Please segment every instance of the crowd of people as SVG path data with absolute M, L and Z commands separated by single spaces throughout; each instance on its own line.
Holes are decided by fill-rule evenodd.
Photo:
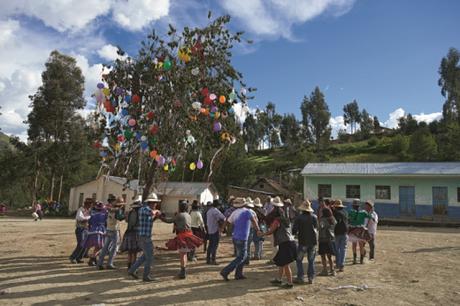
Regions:
M 314 263 L 317 253 L 321 256 L 322 270 L 318 275 L 331 276 L 344 272 L 346 252 L 348 243 L 352 244 L 353 264 L 358 264 L 357 252 L 359 247 L 359 263 L 364 264 L 366 256 L 366 244 L 369 244 L 369 260 L 374 260 L 375 252 L 375 241 L 378 219 L 372 201 L 366 201 L 362 206 L 360 199 L 353 199 L 351 210 L 347 211 L 341 200 L 320 199 L 316 213 L 308 199 L 295 207 L 289 198 L 282 200 L 279 196 L 267 198 L 263 204 L 259 198 L 230 197 L 228 208 L 223 209 L 218 199 L 204 205 L 194 201 L 191 205 L 185 201 L 180 201 L 174 219 L 168 219 L 161 211 L 161 201 L 155 193 L 151 193 L 144 201 L 139 195 L 128 208 L 123 198 L 110 196 L 106 204 L 87 198 L 77 212 L 75 233 L 77 244 L 70 257 L 71 263 L 82 263 L 84 257 L 88 257 L 88 265 L 94 266 L 98 269 L 115 269 L 114 258 L 118 252 L 127 253 L 127 262 L 128 274 L 135 279 L 139 278 L 137 271 L 143 265 L 142 280 L 148 282 L 157 280 L 150 275 L 154 248 L 152 240 L 152 232 L 153 222 L 158 219 L 168 223 L 173 223 L 174 238 L 166 242 L 164 250 L 177 250 L 181 267 L 177 277 L 183 279 L 187 277 L 187 266 L 189 261 L 196 261 L 197 249 L 203 244 L 206 255 L 206 265 L 219 265 L 217 258 L 220 238 L 223 232 L 232 237 L 234 259 L 219 272 L 221 276 L 226 282 L 233 271 L 235 280 L 246 279 L 244 268 L 250 261 L 263 259 L 265 238 L 269 239 L 273 258 L 266 262 L 278 266 L 278 274 L 270 283 L 288 289 L 293 288 L 294 284 L 312 284 L 316 274 Z M 127 223 L 126 230 L 121 238 L 120 231 L 120 224 L 123 220 Z M 296 262 L 297 274 L 294 278 L 291 268 L 292 262 Z M 303 257 L 307 258 L 306 280 L 305 278 Z

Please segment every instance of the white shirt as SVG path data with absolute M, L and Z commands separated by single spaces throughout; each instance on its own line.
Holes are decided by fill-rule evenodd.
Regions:
M 376 212 L 374 211 L 373 211 L 370 213 L 371 217 L 368 221 L 368 223 L 367 225 L 369 234 L 374 235 L 376 234 L 378 221 L 378 216 Z
M 84 207 L 80 207 L 77 211 L 76 216 L 76 220 L 77 226 L 81 226 L 80 227 L 85 225 L 85 221 L 89 220 L 91 217 L 88 212 Z
M 191 227 L 197 228 L 202 227 L 204 227 L 204 222 L 202 216 L 200 212 L 195 210 L 192 210 L 190 214 L 191 218 Z

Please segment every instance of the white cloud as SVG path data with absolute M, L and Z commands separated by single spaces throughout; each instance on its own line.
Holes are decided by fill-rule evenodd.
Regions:
M 220 0 L 222 7 L 241 22 L 250 32 L 263 36 L 271 36 L 275 37 L 280 36 L 287 38 L 292 39 L 292 26 L 296 24 L 302 24 L 316 17 L 325 13 L 330 13 L 336 16 L 341 15 L 349 11 L 356 0 Z
M 442 112 L 434 112 L 436 113 L 426 114 L 422 113 L 418 115 L 414 115 L 415 120 L 416 120 L 419 122 L 423 122 L 430 123 L 434 121 L 439 120 L 442 118 Z
M 344 122 L 344 117 L 342 116 L 337 116 L 335 117 L 331 117 L 329 121 L 329 124 L 331 128 L 331 135 L 333 138 L 337 138 L 339 131 L 348 129 Z
M 0 16 L 20 15 L 20 14 L 36 18 L 40 20 L 46 25 L 60 32 L 67 31 L 74 31 L 81 30 L 97 17 L 108 13 L 110 9 L 111 0 L 23 0 L 15 0 L 13 1 L 6 1 L 2 2 L 2 8 Z
M 152 22 L 168 15 L 170 4 L 170 0 L 132 0 L 128 1 L 124 0 L 117 0 L 113 6 L 113 17 L 116 22 L 124 28 L 133 31 L 138 31 Z
M 102 58 L 109 61 L 113 61 L 119 58 L 122 59 L 128 58 L 126 57 L 129 56 L 125 53 L 126 54 L 122 56 L 118 55 L 118 47 L 114 46 L 110 44 L 107 44 L 97 51 L 98 55 Z
M 389 114 L 389 117 L 383 124 L 384 127 L 391 128 L 393 129 L 398 127 L 398 119 L 406 115 L 404 109 L 400 108 L 399 108 Z
M 14 38 L 14 34 L 19 28 L 19 22 L 15 20 L 9 19 L 5 21 L 0 21 L 0 47 L 1 47 Z

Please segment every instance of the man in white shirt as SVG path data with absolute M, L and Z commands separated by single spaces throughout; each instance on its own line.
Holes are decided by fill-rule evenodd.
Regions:
M 371 201 L 366 201 L 365 206 L 366 211 L 370 214 L 370 218 L 368 221 L 367 227 L 371 238 L 371 240 L 369 240 L 369 245 L 370 251 L 369 256 L 369 260 L 374 260 L 375 250 L 375 240 L 377 228 L 378 220 L 378 216 L 374 209 L 374 203 Z

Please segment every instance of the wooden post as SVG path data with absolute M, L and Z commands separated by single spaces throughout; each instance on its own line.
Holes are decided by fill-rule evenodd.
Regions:
M 59 191 L 58 196 L 58 201 L 60 204 L 61 200 L 62 187 L 63 183 L 63 174 L 61 174 L 60 181 Z
M 50 197 L 49 201 L 53 201 L 54 186 L 55 180 L 55 175 L 53 171 L 53 173 L 51 182 L 51 186 Z

